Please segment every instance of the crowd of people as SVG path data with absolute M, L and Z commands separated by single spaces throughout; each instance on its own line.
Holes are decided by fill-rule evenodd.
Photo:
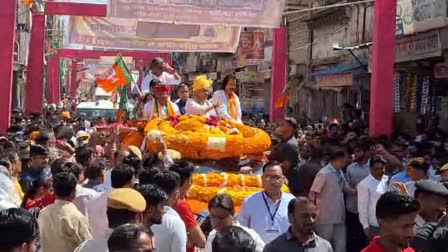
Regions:
M 442 252 L 448 250 L 448 219 L 446 215 L 448 204 L 448 166 L 443 159 L 444 144 L 434 145 L 437 140 L 443 143 L 441 132 L 433 123 L 414 139 L 406 135 L 396 134 L 392 139 L 388 137 L 369 137 L 366 133 L 366 125 L 360 113 L 345 106 L 338 120 L 307 126 L 298 124 L 294 118 L 286 117 L 273 126 L 260 118 L 250 123 L 271 133 L 274 141 L 261 170 L 263 190 L 246 198 L 240 208 L 236 207 L 231 196 L 223 193 L 214 196 L 203 213 L 195 216 L 187 200 L 196 166 L 191 162 L 179 159 L 170 154 L 163 137 L 158 137 L 159 149 L 153 153 L 139 147 L 120 145 L 120 133 L 137 130 L 118 124 L 112 119 L 98 118 L 90 122 L 85 115 L 75 116 L 67 110 L 50 107 L 43 113 L 26 118 L 19 109 L 13 111 L 11 128 L 0 137 L 0 250 L 7 252 L 102 252 L 149 252 L 153 251 L 170 252 L 202 251 L 209 252 L 276 252 L 297 251 L 320 252 L 348 252 L 405 251 Z M 209 101 L 211 81 L 200 75 L 193 83 L 193 97 L 189 97 L 189 86 L 182 84 L 177 87 L 178 100 L 170 100 L 167 82 L 178 80 L 177 75 L 158 58 L 144 81 L 149 92 L 138 103 L 134 111 L 145 119 L 186 113 L 219 117 L 240 122 L 247 122 L 248 117 L 242 115 L 238 97 L 235 93 L 236 79 L 230 74 L 224 81 L 223 90 L 218 92 Z M 255 167 L 245 168 L 244 173 L 257 172 Z M 286 184 L 289 188 L 290 194 L 281 189 Z

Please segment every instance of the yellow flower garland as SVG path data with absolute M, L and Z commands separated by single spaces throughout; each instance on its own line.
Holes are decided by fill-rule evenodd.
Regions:
M 261 175 L 248 175 L 224 173 L 210 173 L 208 174 L 195 174 L 193 177 L 193 184 L 188 193 L 188 199 L 197 200 L 206 204 L 216 195 L 222 193 L 230 194 L 236 206 L 240 206 L 244 201 L 244 199 L 256 192 L 263 190 L 262 186 Z M 289 193 L 289 188 L 285 185 L 283 185 L 282 190 Z
M 164 132 L 164 139 L 169 149 L 173 149 L 181 153 L 183 158 L 200 159 L 208 159 L 219 160 L 225 158 L 238 158 L 243 155 L 254 154 L 261 153 L 269 148 L 271 144 L 271 140 L 268 134 L 262 130 L 257 128 L 253 128 L 246 125 L 225 120 L 221 120 L 217 126 L 210 126 L 206 124 L 206 119 L 202 116 L 197 116 L 185 115 L 180 117 L 176 126 L 173 126 L 170 121 L 159 118 L 155 118 L 148 123 L 145 128 L 145 134 L 155 131 L 159 131 Z M 147 144 L 147 148 L 154 152 L 158 152 L 158 143 L 153 139 L 148 139 Z

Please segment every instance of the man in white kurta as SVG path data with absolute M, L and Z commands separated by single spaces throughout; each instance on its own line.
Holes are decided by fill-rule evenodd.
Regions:
M 177 85 L 179 84 L 181 79 L 179 75 L 173 68 L 166 63 L 163 59 L 159 58 L 154 58 L 152 61 L 151 65 L 151 69 L 145 76 L 142 83 L 142 93 L 146 93 L 150 92 L 150 84 L 151 80 L 156 79 L 160 80 L 163 83 L 169 85 Z
M 202 115 L 206 117 L 217 116 L 216 110 L 219 106 L 218 102 L 214 104 L 207 99 L 209 95 L 211 86 L 213 81 L 208 79 L 205 75 L 201 75 L 196 77 L 193 83 L 193 94 L 194 92 L 193 98 L 188 99 L 186 105 L 186 113 L 192 115 Z
M 169 99 L 169 88 L 168 86 L 160 84 L 154 87 L 155 92 L 154 97 L 156 98 L 151 100 L 144 105 L 143 112 L 143 119 L 151 120 L 156 117 L 169 118 L 170 116 L 174 116 L 181 115 L 178 106 Z

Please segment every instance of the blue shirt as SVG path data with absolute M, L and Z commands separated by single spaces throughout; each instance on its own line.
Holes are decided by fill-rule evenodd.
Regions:
M 388 183 L 392 184 L 393 182 L 397 182 L 406 183 L 411 181 L 411 179 L 408 174 L 406 169 L 404 169 L 404 170 L 398 173 L 391 177 L 390 182 Z
M 287 232 L 290 225 L 288 217 L 288 204 L 295 197 L 291 194 L 283 192 L 280 201 L 276 204 L 263 192 L 258 192 L 246 198 L 237 217 L 238 222 L 243 226 L 253 229 L 258 233 L 263 241 L 267 244 L 279 236 Z
M 48 168 L 46 168 L 42 170 L 37 170 L 30 168 L 29 170 L 25 171 L 22 175 L 20 179 L 20 184 L 24 192 L 28 191 L 31 185 L 31 182 L 33 182 L 42 177 L 45 179 L 51 178 L 51 170 Z
M 179 99 L 175 101 L 175 103 L 178 107 L 181 115 L 187 114 L 186 113 L 186 101 L 183 101 Z
M 97 181 L 93 181 L 89 180 L 87 184 L 83 185 L 84 188 L 87 188 L 92 189 L 97 192 L 109 192 L 113 189 L 112 188 L 110 185 L 103 183 L 101 183 Z

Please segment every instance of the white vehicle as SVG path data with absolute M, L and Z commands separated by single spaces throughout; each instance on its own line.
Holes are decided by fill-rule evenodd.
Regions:
M 96 100 L 98 101 L 90 102 L 83 102 L 79 103 L 76 109 L 76 114 L 78 115 L 82 113 L 85 114 L 88 120 L 92 120 L 99 117 L 115 117 L 116 115 L 116 111 L 118 108 L 118 103 L 115 107 L 113 102 L 108 100 Z M 134 107 L 129 101 L 127 105 L 129 111 L 132 111 Z

